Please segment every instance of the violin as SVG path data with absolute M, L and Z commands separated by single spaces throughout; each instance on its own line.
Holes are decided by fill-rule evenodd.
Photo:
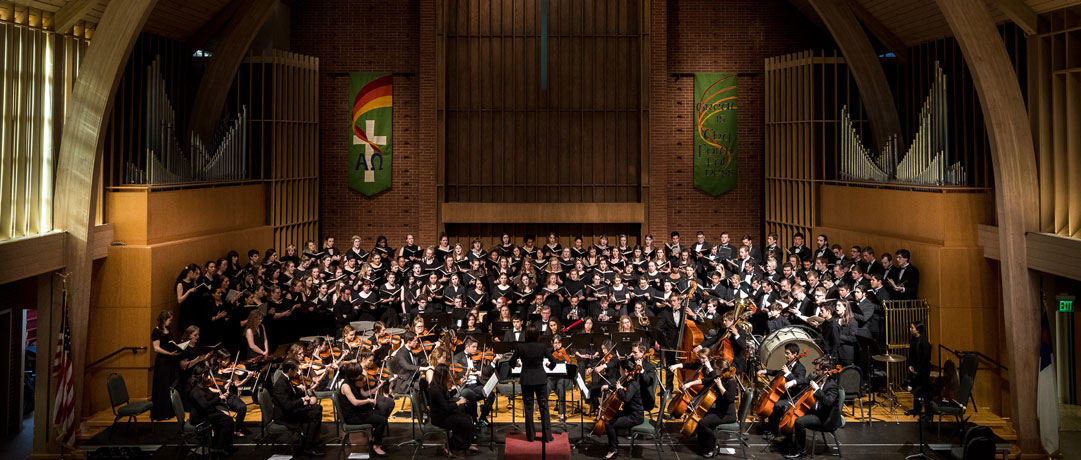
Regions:
M 429 352 L 433 349 L 436 344 L 435 342 L 423 341 L 425 342 L 420 342 L 414 347 L 409 349 L 414 354 L 423 352 Z
M 348 348 L 355 349 L 360 347 L 365 343 L 362 339 L 354 335 L 353 339 L 349 340 L 343 340 L 343 342 Z
M 708 412 L 712 408 L 718 397 L 717 385 L 714 384 L 700 394 L 692 404 L 693 409 L 687 412 L 682 426 L 681 433 L 689 437 L 693 435 L 700 421 Z M 716 378 L 718 384 L 735 376 L 736 370 L 734 366 L 730 366 Z
M 787 381 L 785 377 L 786 372 L 783 369 L 771 382 L 767 390 L 760 394 L 755 413 L 764 419 L 770 416 L 774 409 L 775 405 L 788 390 L 785 388 Z M 787 362 L 784 367 L 787 368 L 800 359 L 807 356 L 808 352 L 805 348 L 792 360 Z
M 566 347 L 561 347 L 553 351 L 552 356 L 558 360 L 565 362 L 570 362 L 570 357 L 566 350 Z
M 794 429 L 794 424 L 797 418 L 803 416 L 816 405 L 813 388 L 812 386 L 808 386 L 791 405 L 790 409 L 784 414 L 779 424 L 779 428 L 782 433 L 791 433 Z M 831 376 L 842 371 L 842 367 L 839 365 L 815 381 L 819 387 Z
M 336 347 L 330 347 L 319 353 L 320 358 L 324 359 L 333 357 L 341 355 L 341 348 L 334 346 Z
M 295 377 L 290 378 L 290 383 L 296 387 L 298 387 L 302 385 L 306 387 L 306 389 L 310 389 L 313 381 L 310 377 L 300 374 Z

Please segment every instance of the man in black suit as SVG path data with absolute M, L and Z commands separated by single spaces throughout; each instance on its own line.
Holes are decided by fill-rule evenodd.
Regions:
M 512 329 L 508 329 L 505 333 L 501 341 L 504 342 L 522 342 L 525 338 L 525 334 L 522 328 L 523 326 L 523 321 L 521 317 L 515 314 L 512 318 Z
M 533 408 L 535 397 L 539 406 L 544 442 L 552 441 L 548 403 L 547 375 L 543 369 L 544 359 L 548 360 L 548 368 L 552 369 L 557 365 L 556 360 L 543 343 L 539 342 L 540 334 L 537 328 L 532 325 L 526 331 L 524 341 L 518 344 L 517 349 L 511 356 L 510 363 L 515 363 L 520 359 L 522 363 L 522 368 L 520 376 L 526 425 L 526 438 L 527 442 L 533 442 L 535 435 Z
M 891 300 L 890 290 L 884 286 L 885 280 L 885 276 L 879 274 L 872 275 L 869 283 L 870 287 L 866 292 L 872 303 L 882 306 L 885 301 Z
M 559 331 L 550 331 L 548 326 L 549 320 L 552 315 L 551 306 L 546 305 L 541 307 L 540 314 L 541 318 L 533 324 L 538 330 L 541 334 L 552 334 Z
M 641 393 L 643 405 L 645 411 L 651 411 L 654 407 L 656 403 L 655 398 L 655 392 L 651 392 L 650 389 L 655 389 L 654 385 L 656 381 L 656 369 L 649 361 L 645 359 L 645 354 L 648 349 L 648 345 L 640 341 L 632 342 L 630 356 L 636 365 L 642 366 L 642 372 L 639 377 L 641 385 Z
M 912 300 L 916 299 L 918 295 L 919 275 L 918 269 L 910 263 L 910 252 L 904 248 L 896 252 L 895 257 L 898 265 L 896 279 L 894 285 L 894 290 L 899 300 Z
M 785 261 L 784 251 L 778 245 L 778 235 L 775 233 L 771 233 L 767 235 L 766 256 L 772 255 L 778 264 L 784 265 Z
M 670 307 L 661 309 L 654 324 L 657 335 L 657 340 L 663 349 L 674 350 L 678 348 L 678 343 L 680 330 L 686 315 L 681 306 L 681 297 L 677 294 L 671 295 L 667 304 L 658 304 Z M 661 353 L 662 366 L 667 367 L 675 362 L 675 353 L 671 351 L 665 351 Z M 665 385 L 670 388 L 672 384 L 672 375 L 670 372 L 666 377 Z
M 732 365 L 740 372 L 744 372 L 746 365 L 746 359 L 743 352 L 747 348 L 746 335 L 742 329 L 736 325 L 736 319 L 734 311 L 728 311 L 722 317 L 722 322 L 723 328 L 719 330 L 712 336 L 705 339 L 700 345 L 695 347 L 692 351 L 696 353 L 702 348 L 711 348 L 721 340 L 729 341 L 734 352 Z
M 415 333 L 410 331 L 403 335 L 403 344 L 395 354 L 394 359 L 398 368 L 397 379 L 395 379 L 393 389 L 395 393 L 408 393 L 413 385 L 422 374 L 422 372 L 429 368 L 428 363 L 422 353 L 414 353 L 410 350 L 418 347 L 418 338 Z
M 795 420 L 792 443 L 795 448 L 784 457 L 789 458 L 799 458 L 805 456 L 806 432 L 806 426 L 819 426 L 835 424 L 840 416 L 839 404 L 843 402 L 839 397 L 839 387 L 835 379 L 826 377 L 831 367 L 828 357 L 821 357 L 815 360 L 815 375 L 816 379 L 809 382 L 810 391 L 814 391 L 815 407 Z M 825 382 L 819 386 L 817 379 L 826 378 Z
M 710 255 L 712 248 L 709 242 L 706 241 L 705 234 L 701 231 L 696 232 L 696 242 L 691 246 L 692 256 L 695 261 L 700 261 L 704 258 Z
M 293 385 L 290 380 L 299 377 L 298 363 L 295 359 L 289 358 L 284 361 L 281 367 L 284 377 L 275 381 L 273 385 L 272 397 L 274 404 L 274 419 L 280 423 L 292 425 L 300 425 L 303 437 L 301 448 L 306 455 L 321 457 L 325 454 L 318 445 L 322 416 L 322 407 L 314 396 L 306 396 L 304 386 L 298 387 Z
M 823 258 L 827 265 L 832 265 L 835 260 L 835 256 L 831 249 L 828 241 L 828 237 L 824 234 L 819 234 L 816 239 L 817 248 L 814 253 L 814 257 L 819 257 Z
M 644 419 L 643 413 L 644 409 L 641 393 L 641 383 L 637 377 L 630 377 L 626 384 L 621 384 L 622 379 L 635 370 L 634 360 L 625 357 L 619 362 L 620 379 L 612 382 L 611 388 L 615 390 L 623 402 L 621 409 L 616 413 L 612 420 L 605 424 L 605 429 L 608 441 L 608 452 L 604 459 L 612 459 L 618 454 L 618 441 L 617 430 L 621 428 L 630 428 L 643 423 Z M 601 390 L 606 390 L 610 387 L 606 385 Z
M 753 237 L 749 234 L 743 236 L 742 240 L 742 244 L 748 248 L 749 255 L 756 263 L 763 264 L 767 262 L 761 249 L 753 245 Z
M 797 232 L 793 237 L 793 246 L 789 248 L 788 253 L 790 255 L 796 255 L 803 261 L 810 261 L 814 254 L 804 245 L 804 236 L 801 232 Z
M 230 455 L 236 452 L 236 448 L 232 445 L 236 426 L 229 412 L 228 401 L 223 394 L 212 392 L 211 388 L 213 384 L 210 372 L 204 365 L 200 364 L 194 368 L 192 380 L 197 383 L 190 386 L 189 394 L 191 405 L 191 425 L 197 425 L 207 421 L 213 428 L 214 435 L 212 439 L 211 448 L 212 453 L 224 452 Z
M 490 376 L 494 368 L 490 365 L 482 365 L 471 358 L 477 352 L 478 342 L 474 336 L 468 336 L 463 340 L 463 350 L 453 356 L 453 364 L 459 364 L 469 372 L 462 386 L 461 395 L 470 401 L 473 406 L 470 414 L 477 425 L 484 426 L 489 425 L 488 416 L 495 398 L 495 392 L 485 397 L 483 390 L 485 376 Z M 475 409 L 475 404 L 484 399 L 478 419 Z

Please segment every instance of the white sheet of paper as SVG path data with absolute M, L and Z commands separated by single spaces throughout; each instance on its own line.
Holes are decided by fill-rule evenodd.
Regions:
M 498 382 L 498 375 L 494 374 L 490 378 L 485 384 L 483 388 L 485 397 L 489 396 L 492 392 L 496 386 Z
M 576 379 L 577 384 L 582 394 L 584 399 L 589 399 L 589 389 L 583 379 L 582 374 L 577 374 Z
M 547 374 L 567 374 L 567 368 L 565 363 L 559 363 L 555 365 L 555 367 L 550 369 L 548 366 L 550 362 L 546 357 L 543 362 L 543 368 Z M 518 375 L 521 373 L 522 367 L 519 360 L 516 367 L 511 370 L 512 375 Z

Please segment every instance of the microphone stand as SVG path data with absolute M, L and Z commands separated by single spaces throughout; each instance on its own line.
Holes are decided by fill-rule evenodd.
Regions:
M 908 460 L 918 458 L 928 459 L 929 458 L 924 452 L 923 429 L 923 411 L 921 410 L 920 414 L 917 416 L 919 433 L 919 452 L 906 456 L 905 459 Z M 916 405 L 922 409 L 922 398 L 916 395 L 914 405 Z

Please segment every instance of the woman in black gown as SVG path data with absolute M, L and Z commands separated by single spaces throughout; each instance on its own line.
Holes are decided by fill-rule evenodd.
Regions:
M 453 383 L 448 366 L 440 363 L 435 369 L 432 381 L 427 387 L 431 422 L 438 427 L 450 430 L 451 434 L 446 447 L 442 447 L 443 454 L 450 456 L 450 451 L 463 451 L 476 452 L 480 449 L 473 443 L 473 424 L 470 416 L 465 409 L 468 402 L 465 398 L 452 396 L 450 392 Z
M 158 315 L 157 326 L 152 331 L 151 336 L 153 349 L 156 353 L 154 368 L 151 399 L 153 404 L 151 411 L 151 420 L 163 420 L 175 417 L 169 390 L 176 383 L 179 373 L 178 356 L 181 352 L 171 342 L 172 338 L 171 325 L 173 317 L 172 313 L 168 311 L 163 311 Z

